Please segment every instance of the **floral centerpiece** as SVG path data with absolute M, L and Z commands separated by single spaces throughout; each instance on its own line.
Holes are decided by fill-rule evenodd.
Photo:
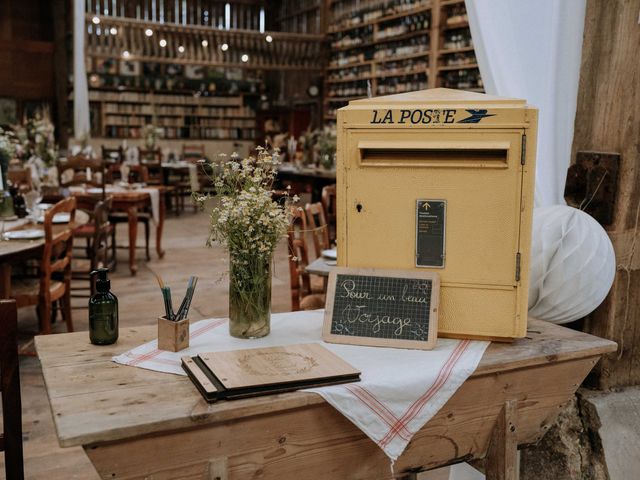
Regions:
M 164 130 L 152 124 L 146 124 L 143 128 L 142 134 L 146 148 L 149 150 L 154 150 L 156 147 L 158 139 L 161 138 L 164 133 Z
M 335 161 L 337 146 L 336 132 L 334 128 L 326 127 L 318 137 L 317 148 L 318 150 L 319 162 L 325 169 L 330 170 L 335 167 Z
M 0 128 L 0 167 L 2 174 L 2 181 L 0 190 L 5 190 L 7 183 L 7 173 L 11 159 L 15 156 L 15 142 L 11 132 L 6 131 Z
M 286 197 L 282 202 L 275 201 L 271 195 L 279 161 L 278 156 L 262 148 L 257 148 L 257 156 L 241 159 L 234 155 L 228 160 L 222 159 L 221 164 L 212 170 L 217 174 L 211 178 L 220 203 L 212 210 L 209 239 L 206 244 L 210 246 L 216 240 L 228 250 L 230 258 L 229 283 L 229 329 L 232 336 L 242 338 L 256 338 L 266 336 L 270 331 L 271 284 L 271 268 L 273 253 L 278 243 L 286 235 L 291 202 L 298 199 Z M 207 197 L 200 194 L 194 194 L 201 204 Z
M 27 120 L 24 126 L 19 126 L 15 128 L 19 142 L 19 146 L 17 152 L 19 157 L 27 162 L 28 165 L 33 165 L 37 173 L 37 177 L 43 185 L 55 185 L 57 182 L 57 171 L 55 167 L 58 151 L 54 135 L 55 131 L 55 127 L 48 119 L 38 116 Z
M 12 198 L 8 190 L 7 181 L 7 173 L 10 161 L 13 157 L 15 153 L 15 148 L 13 139 L 10 132 L 6 132 L 0 127 L 0 170 L 1 174 L 0 181 L 0 217 L 6 218 L 14 215 L 13 204 Z
M 17 134 L 21 144 L 20 154 L 23 158 L 28 159 L 35 157 L 41 160 L 45 166 L 50 167 L 54 165 L 57 158 L 57 146 L 55 142 L 55 126 L 47 119 L 37 116 L 36 117 L 28 119 L 24 126 L 16 128 Z
M 335 168 L 336 142 L 336 128 L 326 127 L 323 129 L 309 130 L 300 137 L 299 141 L 303 150 L 303 163 L 306 165 L 312 165 L 321 166 L 328 170 Z

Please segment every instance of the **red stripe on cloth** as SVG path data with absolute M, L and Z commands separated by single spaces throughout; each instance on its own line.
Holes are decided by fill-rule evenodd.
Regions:
M 156 348 L 145 354 L 139 356 L 126 363 L 126 364 L 131 366 L 135 366 L 142 362 L 147 361 L 152 359 L 164 351 Z M 218 320 L 199 328 L 190 334 L 190 339 L 195 338 L 208 331 L 226 322 L 226 320 Z
M 160 364 L 175 366 L 180 366 L 181 362 L 173 360 L 159 358 L 157 357 L 156 357 L 146 361 L 150 362 Z
M 374 413 L 385 423 L 390 427 L 394 427 L 393 426 L 397 420 L 394 415 L 391 420 L 383 410 L 379 408 L 376 404 L 366 397 L 363 392 L 360 392 L 352 386 L 344 386 L 348 390 L 358 399 Z M 408 441 L 411 439 L 411 435 L 410 431 L 405 433 L 397 433 L 400 437 Z
M 399 429 L 403 427 L 408 423 L 415 418 L 430 399 L 445 385 L 451 374 L 455 365 L 469 345 L 471 341 L 465 340 L 459 343 L 445 363 L 434 383 L 421 397 L 416 400 L 412 406 L 408 409 L 395 426 L 391 428 L 387 435 L 378 443 L 382 447 L 388 445 L 397 435 Z
M 357 389 L 363 392 L 363 394 L 367 395 L 370 400 L 379 406 L 379 408 L 386 412 L 388 417 L 395 422 L 400 422 L 401 420 L 397 418 L 393 412 L 381 401 L 372 393 L 364 387 L 360 385 L 352 385 L 352 387 Z M 405 428 L 405 425 L 401 425 L 401 429 L 404 429 L 404 433 L 410 437 L 414 434 Z

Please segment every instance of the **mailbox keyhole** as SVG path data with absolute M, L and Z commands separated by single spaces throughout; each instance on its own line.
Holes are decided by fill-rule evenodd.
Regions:
M 363 207 L 362 204 L 359 203 L 356 205 L 356 209 L 359 214 L 361 212 Z

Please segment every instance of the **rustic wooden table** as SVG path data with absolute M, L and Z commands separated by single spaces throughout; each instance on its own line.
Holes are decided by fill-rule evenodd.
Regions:
M 9 298 L 11 280 L 12 266 L 23 262 L 28 259 L 41 259 L 45 241 L 44 237 L 33 240 L 6 240 L 0 239 L 0 298 Z M 44 230 L 43 224 L 31 224 L 28 219 L 21 219 L 19 220 L 5 222 L 4 230 L 9 231 L 23 229 L 31 229 Z M 76 211 L 75 221 L 73 225 L 65 224 L 58 224 L 53 226 L 54 233 L 61 233 L 70 228 L 74 228 L 89 222 L 89 216 L 81 211 Z
M 319 257 L 310 263 L 305 269 L 307 273 L 316 275 L 324 277 L 328 277 L 330 273 L 337 264 L 335 260 L 330 260 L 323 257 Z
M 107 195 L 112 198 L 112 211 L 117 212 L 123 212 L 127 213 L 128 225 L 129 247 L 129 266 L 131 275 L 137 274 L 136 251 L 138 221 L 137 216 L 139 210 L 151 208 L 151 195 L 143 189 L 141 190 L 115 190 L 107 191 Z M 162 248 L 162 236 L 165 214 L 165 204 L 163 195 L 165 191 L 165 187 L 148 186 L 144 189 L 150 189 L 154 188 L 159 189 L 158 217 L 158 221 L 156 225 L 156 251 L 159 258 L 163 258 L 165 252 Z M 80 192 L 71 192 L 75 197 L 90 196 L 94 196 L 97 194 L 92 194 Z
M 278 171 L 277 182 L 278 187 L 284 188 L 288 185 L 292 186 L 293 191 L 299 194 L 306 192 L 311 194 L 311 202 L 317 202 L 321 201 L 321 193 L 324 186 L 330 185 L 336 183 L 336 172 L 322 169 L 299 169 L 283 168 Z
M 207 405 L 188 378 L 115 364 L 111 357 L 155 338 L 156 327 L 122 329 L 117 345 L 102 347 L 90 345 L 87 332 L 35 337 L 60 444 L 66 446 L 82 445 L 103 479 L 181 478 L 198 479 L 373 479 L 390 478 L 390 462 L 380 449 L 354 425 L 316 394 L 297 392 Z M 397 477 L 410 477 L 420 471 L 454 463 L 487 457 L 486 467 L 488 479 L 516 479 L 516 446 L 535 443 L 543 436 L 564 402 L 568 401 L 602 354 L 616 350 L 616 344 L 587 334 L 530 319 L 528 337 L 510 344 L 492 343 L 476 371 L 434 417 L 415 436 L 394 467 Z

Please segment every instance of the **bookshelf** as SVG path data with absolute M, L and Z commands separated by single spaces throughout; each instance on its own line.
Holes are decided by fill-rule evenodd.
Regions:
M 101 90 L 92 89 L 89 93 L 89 97 L 93 118 L 99 121 L 91 122 L 94 129 L 93 136 L 105 138 L 123 138 L 134 139 L 141 138 L 143 126 L 151 123 L 164 129 L 164 138 L 168 140 L 180 139 L 217 140 L 242 140 L 253 141 L 256 136 L 256 123 L 254 110 L 245 104 L 244 95 L 235 95 L 208 97 L 172 93 Z
M 323 18 L 324 12 L 324 4 L 325 0 L 282 0 L 276 12 L 276 20 L 280 31 L 293 33 L 310 34 L 322 34 L 324 30 Z
M 330 54 L 325 74 L 324 120 L 335 121 L 335 111 L 352 100 L 366 97 L 369 89 L 372 95 L 383 95 L 436 87 L 444 87 L 484 91 L 471 39 L 464 0 L 330 0 L 328 4 L 329 26 L 327 30 Z

